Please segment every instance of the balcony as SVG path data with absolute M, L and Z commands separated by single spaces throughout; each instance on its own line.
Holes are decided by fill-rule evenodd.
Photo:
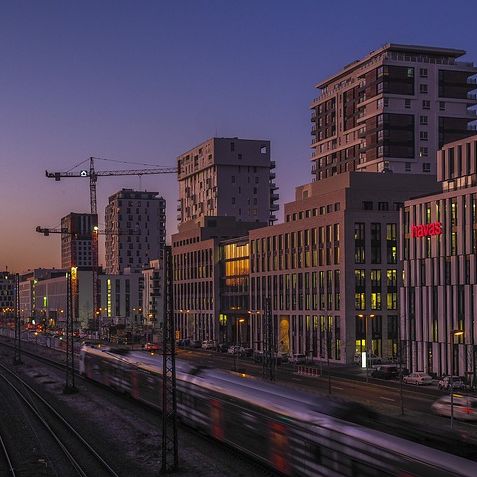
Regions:
M 276 177 L 276 176 L 275 172 L 270 172 L 270 177 L 269 175 L 270 180 L 274 180 Z
M 277 220 L 277 216 L 273 214 L 270 214 L 269 219 L 270 222 L 275 222 Z
M 467 96 L 467 98 L 475 101 L 476 99 L 477 101 L 477 93 L 468 93 Z
M 181 221 L 182 219 L 182 215 L 180 214 L 178 214 L 176 218 L 177 218 L 178 221 Z
M 477 78 L 467 78 L 467 84 L 477 84 Z
M 270 190 L 277 190 L 279 187 L 274 183 L 270 183 Z
M 270 195 L 270 199 L 273 201 L 275 201 L 279 199 L 279 194 L 277 193 L 273 193 Z
M 366 137 L 366 128 L 360 128 L 358 132 L 358 137 L 361 139 Z
M 472 131 L 477 131 L 477 125 L 475 124 L 470 124 L 467 126 L 467 130 Z
M 275 212 L 273 211 L 278 211 L 279 209 L 279 205 L 277 204 L 270 204 L 270 211 Z
M 276 166 L 276 162 L 272 160 L 271 162 L 270 160 L 270 169 L 274 169 Z

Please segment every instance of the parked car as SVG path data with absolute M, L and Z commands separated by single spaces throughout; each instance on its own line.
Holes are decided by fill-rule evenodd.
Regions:
M 214 340 L 203 340 L 201 344 L 202 349 L 208 350 L 217 348 L 216 347 L 216 344 Z
M 279 365 L 281 364 L 289 361 L 289 355 L 285 353 L 279 353 L 281 352 L 277 353 L 273 353 L 273 356 L 276 361 L 276 364 Z M 254 362 L 259 363 L 263 363 L 264 357 L 265 356 L 263 351 L 254 351 L 252 355 Z
M 202 344 L 202 342 L 198 340 L 191 340 L 189 346 L 192 348 L 201 348 Z
M 227 351 L 228 354 L 237 354 L 241 355 L 244 353 L 245 349 L 241 346 L 235 345 L 233 345 L 229 347 Z
M 178 340 L 177 345 L 179 347 L 186 347 L 190 345 L 190 339 L 180 339 L 182 340 Z
M 217 345 L 217 351 L 224 353 L 226 353 L 228 351 L 229 345 L 226 343 L 221 343 Z
M 429 375 L 425 373 L 421 372 L 413 372 L 408 375 L 403 377 L 403 382 L 407 384 L 424 385 L 428 385 L 432 384 L 432 377 Z
M 243 351 L 244 356 L 249 357 L 251 357 L 253 354 L 253 348 L 244 348 L 244 353 Z
M 306 355 L 304 354 L 294 354 L 290 356 L 289 356 L 288 360 L 290 363 L 297 364 L 304 364 L 306 361 Z
M 454 418 L 469 421 L 477 421 L 477 398 L 475 397 L 458 394 L 453 394 L 453 412 Z M 439 415 L 450 417 L 451 413 L 451 395 L 447 395 L 440 398 L 432 404 L 431 408 L 433 412 Z
M 149 351 L 157 351 L 159 350 L 159 346 L 157 343 L 153 343 L 149 342 L 144 344 L 144 350 Z
M 384 379 L 393 379 L 398 377 L 399 375 L 399 369 L 394 365 L 379 365 L 372 371 L 371 375 L 373 378 Z
M 449 376 L 445 376 L 439 380 L 438 384 L 438 388 L 441 390 L 446 390 L 446 391 L 451 389 L 451 377 Z M 452 386 L 454 390 L 465 389 L 465 384 L 463 378 L 459 376 L 453 376 L 452 379 Z

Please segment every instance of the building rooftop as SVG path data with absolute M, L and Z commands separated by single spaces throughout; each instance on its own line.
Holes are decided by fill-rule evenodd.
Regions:
M 348 64 L 339 72 L 316 84 L 316 88 L 320 89 L 324 89 L 331 83 L 348 74 L 362 64 L 372 58 L 381 54 L 386 51 L 400 52 L 412 55 L 414 54 L 427 55 L 438 57 L 444 57 L 456 59 L 464 55 L 466 50 L 417 45 L 411 45 L 391 43 L 388 43 L 378 49 L 372 51 L 362 58 L 354 61 Z

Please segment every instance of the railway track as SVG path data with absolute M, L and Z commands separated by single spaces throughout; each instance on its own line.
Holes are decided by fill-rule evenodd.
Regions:
M 7 447 L 6 443 L 1 434 L 0 435 L 0 445 L 2 458 L 0 460 L 0 468 L 5 469 L 9 477 L 16 477 L 17 475 L 13 463 L 12 458 Z M 2 460 L 4 463 L 3 465 L 1 464 Z
M 182 422 L 178 422 L 179 429 L 190 436 L 187 440 L 190 447 L 194 449 L 197 453 L 214 453 L 215 449 L 220 446 L 223 460 L 230 460 L 240 462 L 244 460 L 244 453 L 224 443 L 218 441 L 207 435 L 202 433 Z M 83 382 L 95 387 L 109 394 L 112 393 L 120 400 L 126 400 L 128 404 L 133 406 L 137 409 L 150 415 L 150 419 L 160 418 L 156 411 L 149 406 L 138 401 L 131 400 L 126 396 L 116 392 L 110 388 L 84 377 L 79 374 L 77 364 L 75 370 L 75 377 L 79 382 Z M 253 460 L 247 464 L 247 475 L 251 475 L 265 477 L 278 477 L 282 475 L 261 462 Z M 22 352 L 24 356 L 62 371 L 66 369 L 66 365 L 56 360 L 28 350 L 23 347 Z M 0 344 L 7 348 L 14 349 L 13 345 L 0 340 Z M 159 420 L 158 427 L 160 427 Z
M 49 440 L 55 443 L 57 451 L 52 454 L 50 465 L 57 469 L 61 469 L 61 475 L 77 475 L 83 477 L 93 476 L 104 477 L 108 476 L 119 477 L 119 475 L 101 456 L 94 448 L 54 407 L 26 382 L 2 363 L 0 363 L 0 377 L 2 381 L 23 405 L 25 410 L 33 415 L 44 431 L 49 436 Z M 3 439 L 1 445 L 3 452 L 11 471 L 9 475 L 17 476 L 12 461 L 8 454 L 7 444 Z

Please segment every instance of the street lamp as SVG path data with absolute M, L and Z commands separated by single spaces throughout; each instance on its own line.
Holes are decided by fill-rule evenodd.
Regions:
M 454 364 L 454 341 L 455 336 L 461 336 L 465 333 L 461 330 L 452 330 L 450 333 L 450 347 L 451 353 L 450 351 L 451 367 L 450 385 L 451 401 L 451 414 L 450 419 L 451 425 L 451 429 L 453 429 L 454 404 L 453 387 Z
M 369 378 L 368 365 L 368 361 L 370 353 L 370 348 L 369 346 L 370 340 L 368 340 L 368 318 L 374 318 L 374 314 L 365 315 L 367 314 L 358 314 L 358 317 L 366 319 L 365 320 L 365 335 L 366 357 L 366 383 L 368 383 Z
M 238 365 L 238 361 L 239 333 L 239 328 L 241 324 L 245 322 L 245 318 L 241 318 L 237 320 L 236 321 L 236 343 L 234 357 L 234 370 L 237 371 Z

